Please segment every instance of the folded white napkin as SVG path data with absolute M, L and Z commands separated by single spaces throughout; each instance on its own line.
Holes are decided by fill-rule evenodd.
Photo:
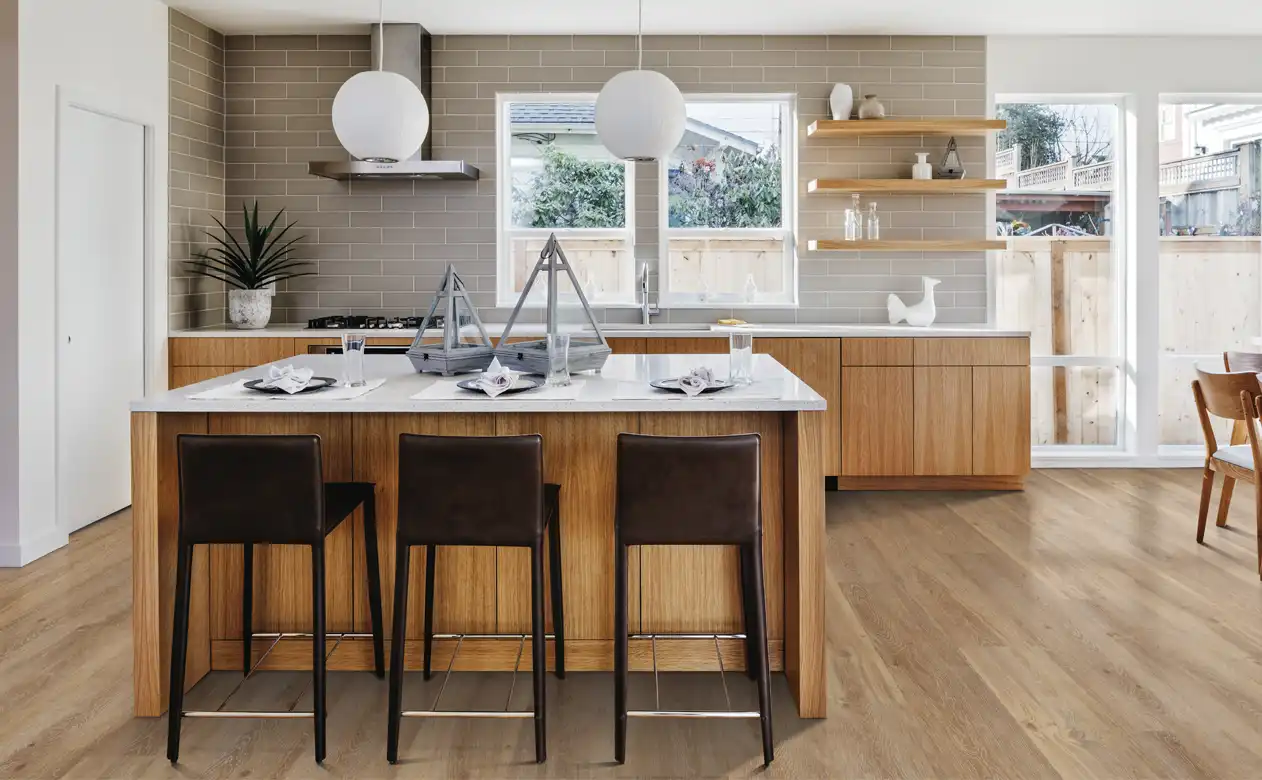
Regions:
M 484 373 L 480 375 L 474 383 L 476 387 L 492 398 L 494 398 L 512 388 L 516 378 L 514 373 L 500 364 L 499 360 L 495 357 Z
M 701 393 L 706 389 L 713 385 L 714 381 L 713 371 L 706 367 L 694 368 L 689 374 L 679 378 L 680 388 L 689 396 L 695 396 Z
M 295 394 L 306 388 L 314 375 L 314 371 L 309 368 L 296 368 L 291 365 L 284 366 L 270 366 L 268 372 L 268 378 L 258 386 L 265 388 L 278 388 L 289 394 Z

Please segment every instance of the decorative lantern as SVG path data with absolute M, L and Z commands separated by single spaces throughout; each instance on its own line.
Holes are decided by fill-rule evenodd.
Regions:
M 609 152 L 620 159 L 635 161 L 651 161 L 668 156 L 681 140 L 686 126 L 686 108 L 684 98 L 676 85 L 662 73 L 642 70 L 643 51 L 642 38 L 642 0 L 640 0 L 637 38 L 638 62 L 636 70 L 619 73 L 609 80 L 600 91 L 596 102 L 595 121 L 598 138 Z
M 558 275 L 563 272 L 568 276 L 583 310 L 587 323 L 595 335 L 594 339 L 571 339 L 568 354 L 569 372 L 596 371 L 601 369 L 612 350 L 596 322 L 579 282 L 555 235 L 551 234 L 547 241 L 493 352 L 503 366 L 535 374 L 547 375 L 549 368 L 548 339 L 512 343 L 508 343 L 512 328 L 540 273 L 547 273 L 547 336 L 558 336 Z
M 411 346 L 406 353 L 417 372 L 442 373 L 445 377 L 458 373 L 485 370 L 493 360 L 493 347 L 475 308 L 470 302 L 463 282 L 455 270 L 454 265 L 449 265 L 442 282 Z M 444 317 L 442 342 L 424 343 L 424 333 L 440 309 Z M 476 326 L 478 341 L 465 341 L 462 337 L 462 326 Z
M 356 74 L 344 83 L 335 96 L 332 108 L 332 120 L 336 136 L 344 148 L 357 159 L 375 163 L 396 163 L 410 158 L 420 149 L 428 132 L 430 115 L 426 100 L 417 86 L 401 74 L 384 71 L 384 13 L 382 0 L 381 40 L 377 70 Z

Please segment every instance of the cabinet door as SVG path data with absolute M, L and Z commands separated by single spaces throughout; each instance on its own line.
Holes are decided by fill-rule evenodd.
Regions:
M 1020 367 L 973 367 L 973 473 L 977 475 L 1014 475 L 1023 476 L 1030 471 L 1030 368 Z
M 176 366 L 171 368 L 170 375 L 170 389 L 176 389 L 240 371 L 247 367 L 214 367 L 192 366 Z
M 968 475 L 973 474 L 973 416 L 972 367 L 930 367 L 914 369 L 914 472 L 916 476 L 945 476 Z
M 913 369 L 909 367 L 848 367 L 842 369 L 842 476 L 908 476 L 913 474 Z
M 647 337 L 646 342 L 647 353 L 653 354 L 727 354 L 729 350 L 729 340 L 725 337 L 669 338 Z
M 614 354 L 646 354 L 646 340 L 643 338 L 612 338 L 607 339 Z

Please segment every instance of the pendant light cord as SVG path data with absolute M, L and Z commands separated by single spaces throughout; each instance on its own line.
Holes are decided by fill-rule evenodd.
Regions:
M 379 34 L 378 57 L 378 71 L 384 71 L 384 48 L 385 44 L 384 33 L 384 0 L 379 0 Z
M 637 70 L 643 70 L 643 0 L 639 0 L 638 5 L 637 38 L 637 49 L 638 55 L 637 66 Z

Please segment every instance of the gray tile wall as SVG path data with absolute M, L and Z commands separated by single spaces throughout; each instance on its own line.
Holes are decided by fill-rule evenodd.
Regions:
M 170 250 L 169 325 L 175 329 L 223 323 L 225 299 L 222 283 L 188 274 L 186 261 L 196 252 L 206 247 L 204 230 L 215 226 L 211 216 L 223 219 L 225 204 L 224 36 L 178 11 L 170 10 L 170 93 L 169 158 Z
M 308 161 L 346 158 L 331 129 L 331 102 L 341 82 L 370 64 L 368 36 L 232 36 L 226 39 L 227 217 L 239 223 L 239 203 L 257 198 L 265 211 L 286 208 L 310 238 L 301 253 L 318 264 L 319 276 L 289 281 L 275 299 L 274 321 L 301 321 L 320 314 L 350 311 L 401 316 L 426 306 L 447 262 L 456 262 L 487 320 L 504 319 L 508 312 L 495 309 L 495 97 L 497 92 L 597 92 L 608 78 L 635 63 L 634 39 L 629 36 L 451 36 L 435 38 L 432 134 L 436 159 L 466 159 L 483 169 L 480 182 L 331 182 L 306 175 Z M 818 177 L 906 177 L 917 150 L 942 155 L 939 139 L 806 139 L 806 126 L 828 113 L 828 94 L 838 80 L 881 96 L 891 117 L 984 115 L 984 37 L 712 36 L 648 36 L 645 40 L 644 66 L 664 71 L 687 93 L 796 92 L 800 118 L 799 177 L 800 309 L 750 312 L 746 318 L 762 321 L 835 322 L 884 321 L 887 293 L 919 291 L 922 273 L 944 279 L 937 298 L 944 323 L 985 321 L 985 254 L 806 253 L 806 239 L 840 234 L 845 197 L 806 195 L 806 181 Z M 878 199 L 885 238 L 985 238 L 984 195 L 936 197 L 889 196 Z M 642 163 L 637 170 L 637 255 L 651 260 L 657 257 L 656 166 Z M 977 176 L 985 172 L 983 141 L 960 138 L 965 165 Z M 713 320 L 721 312 L 673 310 L 662 315 L 665 321 Z M 607 310 L 607 321 L 634 319 L 638 311 Z

